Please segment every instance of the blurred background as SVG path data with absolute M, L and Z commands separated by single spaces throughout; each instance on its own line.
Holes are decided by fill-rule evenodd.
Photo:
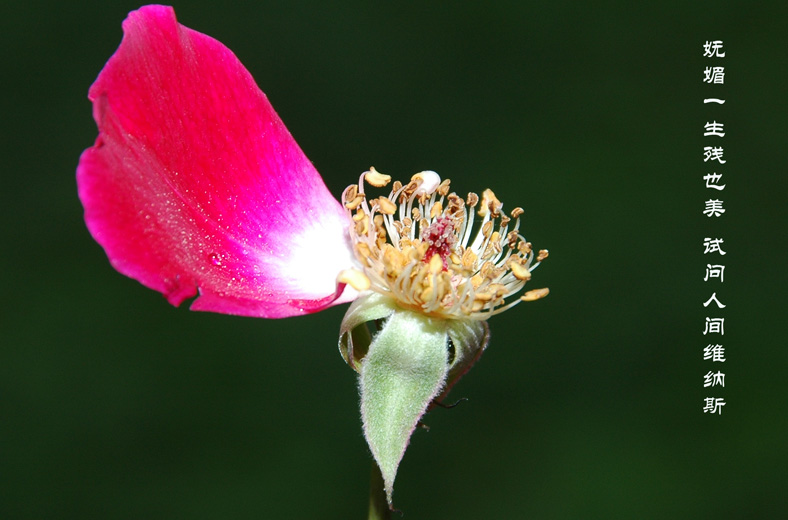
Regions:
M 432 430 L 416 432 L 399 470 L 394 498 L 407 519 L 554 519 L 779 518 L 787 511 L 786 397 L 785 283 L 787 68 L 784 2 L 749 6 L 741 2 L 605 3 L 589 7 L 565 3 L 366 3 L 175 2 L 179 22 L 221 40 L 241 58 L 335 195 L 371 165 L 401 179 L 427 168 L 451 178 L 457 191 L 494 190 L 509 208 L 522 205 L 525 237 L 552 254 L 535 272 L 531 287 L 550 286 L 551 296 L 492 318 L 492 343 L 480 362 L 452 391 L 451 398 L 470 398 L 455 409 L 431 411 L 424 420 Z M 138 3 L 105 0 L 76 3 L 36 1 L 6 6 L 1 20 L 3 154 L 0 346 L 0 518 L 195 519 L 365 519 L 370 459 L 360 428 L 355 377 L 335 349 L 342 307 L 299 319 L 267 320 L 198 313 L 169 306 L 162 296 L 115 272 L 85 228 L 73 176 L 79 155 L 97 136 L 86 91 L 121 40 L 121 21 Z M 704 188 L 703 145 L 724 145 L 723 192 Z M 705 282 L 704 237 L 724 238 L 725 283 Z M 703 335 L 705 316 L 725 317 L 725 336 L 711 339 Z M 703 124 L 713 119 L 725 124 L 726 137 L 713 143 L 703 136 Z M 724 85 L 703 84 L 703 69 L 713 64 L 726 67 Z M 724 343 L 726 363 L 703 361 L 703 346 Z M 723 198 L 726 214 L 716 219 L 701 214 L 708 198 Z M 724 40 L 724 60 L 703 58 L 704 41 Z M 718 369 L 726 374 L 725 387 L 703 388 L 704 374 Z M 721 416 L 702 412 L 708 395 L 725 398 Z M 715 312 L 701 306 L 714 291 L 727 308 Z M 726 105 L 703 105 L 705 97 L 724 97 Z

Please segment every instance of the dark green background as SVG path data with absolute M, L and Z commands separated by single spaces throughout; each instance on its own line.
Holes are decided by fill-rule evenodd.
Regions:
M 431 432 L 416 431 L 398 474 L 394 501 L 408 519 L 613 519 L 780 518 L 788 508 L 786 466 L 785 234 L 786 230 L 786 24 L 788 12 L 784 6 L 720 2 L 653 4 L 509 3 L 444 5 L 348 3 L 178 2 L 179 21 L 217 38 L 233 49 L 253 74 L 335 195 L 371 165 L 398 178 L 434 168 L 463 192 L 491 187 L 509 207 L 525 206 L 524 233 L 538 248 L 550 248 L 551 258 L 534 273 L 533 287 L 550 286 L 550 297 L 491 319 L 493 342 L 481 361 L 451 394 L 471 401 L 426 416 Z M 73 177 L 79 155 L 97 136 L 86 91 L 121 39 L 120 24 L 134 2 L 32 2 L 7 5 L 0 23 L 3 122 L 0 395 L 0 518 L 159 519 L 364 518 L 370 459 L 361 433 L 354 373 L 344 365 L 335 347 L 342 307 L 304 318 L 273 321 L 197 313 L 170 307 L 161 296 L 114 272 L 85 229 Z M 717 220 L 702 216 L 703 201 L 716 195 L 703 187 L 703 124 L 710 119 L 726 124 L 724 179 L 725 216 Z M 725 316 L 726 364 L 702 360 L 704 316 Z M 721 38 L 725 44 L 726 85 L 702 84 L 702 43 Z M 725 284 L 704 284 L 706 235 L 725 238 Z M 703 389 L 703 374 L 718 367 L 727 374 L 724 390 Z M 723 396 L 728 403 L 720 417 L 701 412 L 706 395 Z M 701 304 L 715 291 L 728 308 L 708 314 Z M 702 104 L 703 97 L 726 97 L 724 106 Z

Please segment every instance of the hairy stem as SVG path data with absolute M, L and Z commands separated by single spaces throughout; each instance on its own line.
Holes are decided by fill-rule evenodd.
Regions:
M 389 520 L 391 517 L 391 511 L 388 505 L 384 488 L 384 481 L 380 470 L 373 459 L 370 482 L 369 505 L 369 509 L 368 520 Z

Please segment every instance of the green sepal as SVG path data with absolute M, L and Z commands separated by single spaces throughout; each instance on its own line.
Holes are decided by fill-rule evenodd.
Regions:
M 412 433 L 421 417 L 443 388 L 449 371 L 447 331 L 448 323 L 444 320 L 433 319 L 413 312 L 401 310 L 390 315 L 371 343 L 367 354 L 361 362 L 360 379 L 361 408 L 364 433 L 373 455 L 382 473 L 387 499 L 391 506 L 394 479 L 399 465 Z
M 451 341 L 451 347 L 449 351 L 449 360 L 450 366 L 445 387 L 438 400 L 442 400 L 454 385 L 476 362 L 488 345 L 490 337 L 488 322 L 471 320 L 449 320 L 448 325 L 448 335 Z
M 489 341 L 489 329 L 486 322 L 471 320 L 457 320 L 433 318 L 399 307 L 393 299 L 377 293 L 367 293 L 352 303 L 342 320 L 338 345 L 345 362 L 359 373 L 362 418 L 365 437 L 382 474 L 387 500 L 391 507 L 393 485 L 398 467 L 413 431 L 423 415 L 435 402 L 443 399 L 451 388 L 470 368 L 482 354 Z M 369 333 L 367 322 L 376 322 L 374 337 Z
M 371 339 L 370 333 L 365 325 L 367 322 L 379 320 L 388 317 L 399 308 L 392 299 L 377 293 L 371 292 L 355 300 L 347 310 L 340 327 L 339 346 L 340 353 L 347 364 L 358 372 L 360 368 L 359 361 L 366 355 Z

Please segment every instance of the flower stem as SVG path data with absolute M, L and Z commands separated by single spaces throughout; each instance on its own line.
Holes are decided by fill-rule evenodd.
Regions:
M 384 489 L 384 483 L 383 478 L 377 464 L 373 459 L 370 483 L 369 504 L 369 509 L 368 520 L 389 520 L 391 517 L 391 511 L 388 505 L 386 495 Z

